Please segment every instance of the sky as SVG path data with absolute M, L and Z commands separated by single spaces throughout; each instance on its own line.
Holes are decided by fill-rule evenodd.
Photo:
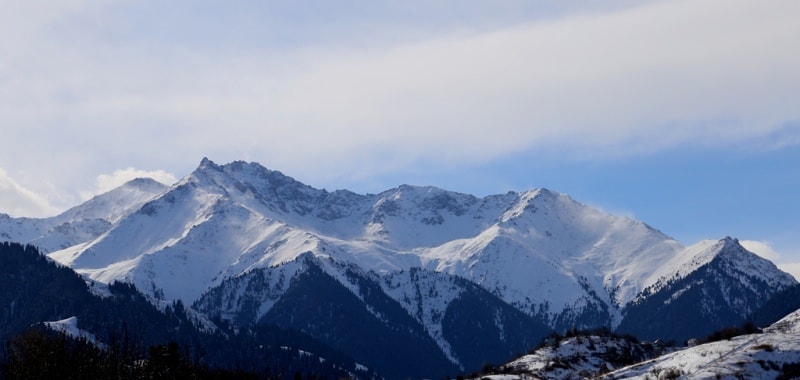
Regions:
M 265 1 L 0 0 L 0 212 L 16 216 L 51 216 L 135 177 L 148 176 L 169 184 L 193 171 L 205 156 L 220 164 L 236 160 L 254 161 L 316 187 L 374 193 L 403 184 L 430 185 L 479 196 L 545 187 L 612 213 L 637 218 L 688 245 L 707 238 L 735 237 L 800 278 L 800 22 L 800 2 L 793 0 L 558 1 L 503 0 Z

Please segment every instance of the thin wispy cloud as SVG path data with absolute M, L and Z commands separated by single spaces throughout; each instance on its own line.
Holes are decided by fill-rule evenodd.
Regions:
M 8 176 L 6 171 L 0 168 L 0 212 L 16 217 L 24 216 L 31 217 L 49 216 L 58 210 L 51 206 L 49 200 L 43 195 L 29 189 L 21 185 L 14 179 Z
M 744 248 L 752 252 L 757 254 L 762 257 L 772 261 L 776 261 L 779 260 L 781 255 L 778 252 L 777 253 L 769 242 L 762 241 L 748 240 L 741 240 L 740 243 Z
M 800 279 L 800 262 L 797 262 L 798 252 L 779 252 L 771 242 L 754 240 L 740 240 L 740 244 L 747 250 L 775 263 L 782 270 L 789 273 L 797 279 Z

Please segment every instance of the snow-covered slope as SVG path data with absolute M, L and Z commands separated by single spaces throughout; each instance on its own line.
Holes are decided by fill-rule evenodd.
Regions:
M 78 327 L 78 318 L 73 316 L 59 321 L 43 322 L 44 326 L 54 331 L 63 333 L 72 338 L 85 340 L 101 349 L 105 349 L 107 345 L 97 340 L 97 339 L 93 333 L 83 330 Z
M 616 217 L 578 203 L 567 196 L 542 189 L 520 194 L 512 199 L 498 216 L 492 219 L 492 224 L 475 237 L 453 241 L 425 251 L 422 257 L 429 268 L 465 277 L 501 294 L 505 300 L 530 313 L 543 313 L 551 320 L 569 328 L 586 310 L 607 309 L 610 318 L 604 325 L 614 325 L 619 322 L 617 308 L 626 304 L 640 291 L 654 271 L 683 248 L 678 242 L 640 222 L 628 218 Z M 560 315 L 567 309 L 571 315 Z

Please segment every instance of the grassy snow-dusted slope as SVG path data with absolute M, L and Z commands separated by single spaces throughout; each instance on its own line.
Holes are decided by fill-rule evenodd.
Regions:
M 658 378 L 657 375 L 670 373 L 679 374 L 685 379 L 705 379 L 722 377 L 760 379 L 772 379 L 782 375 L 786 376 L 792 374 L 790 378 L 800 377 L 800 311 L 796 311 L 769 327 L 764 329 L 763 333 L 738 336 L 730 339 L 695 346 L 613 372 L 607 375 L 604 379 L 619 379 L 623 378 L 638 379 Z
M 767 328 L 760 333 L 744 335 L 687 348 L 672 349 L 661 349 L 651 343 L 639 343 L 623 337 L 602 336 L 594 335 L 565 338 L 556 345 L 546 346 L 477 377 L 497 380 L 504 379 L 572 379 L 595 378 L 608 380 L 617 379 L 716 379 L 720 378 L 771 379 L 780 378 L 787 379 L 800 377 L 800 309 Z M 626 362 L 631 365 L 620 368 Z

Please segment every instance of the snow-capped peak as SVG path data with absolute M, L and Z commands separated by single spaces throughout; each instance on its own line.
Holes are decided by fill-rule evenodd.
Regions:
M 105 193 L 96 196 L 84 203 L 68 210 L 55 218 L 61 221 L 66 221 L 88 219 L 102 219 L 112 223 L 116 222 L 148 201 L 166 191 L 169 187 L 155 180 L 148 178 L 137 178 L 127 182 L 120 186 Z
M 56 216 L 47 218 L 20 218 L 0 217 L 0 239 L 36 245 L 42 252 L 49 252 L 75 246 L 89 241 L 103 234 L 120 221 L 150 200 L 167 191 L 168 187 L 154 180 L 145 178 L 138 178 L 130 181 L 116 188 L 95 197 Z
M 727 236 L 718 240 L 704 240 L 684 249 L 668 261 L 651 276 L 646 285 L 651 291 L 655 291 L 669 282 L 681 279 L 692 273 L 699 268 L 712 262 L 718 260 L 733 270 L 741 272 L 765 282 L 771 287 L 781 288 L 797 283 L 792 276 L 779 270 L 773 263 L 749 251 L 742 246 L 737 239 Z

